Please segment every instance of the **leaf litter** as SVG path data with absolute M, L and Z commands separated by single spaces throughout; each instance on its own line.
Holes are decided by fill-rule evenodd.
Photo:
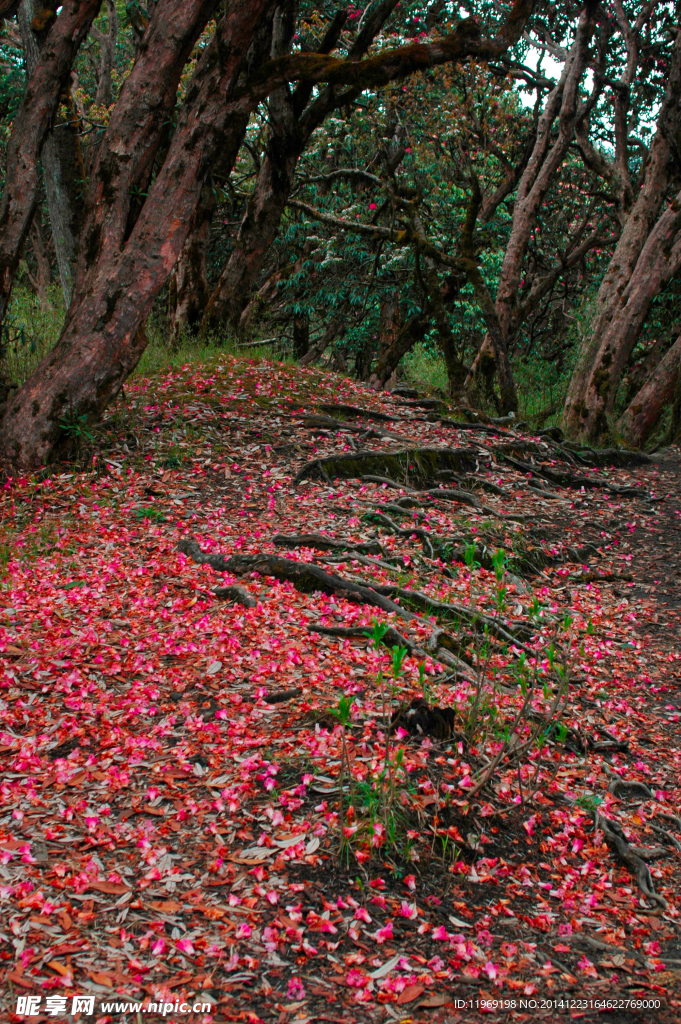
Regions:
M 0 945 L 7 1019 L 13 1019 L 15 993 L 115 995 L 133 1000 L 209 1002 L 213 1010 L 182 1019 L 233 1021 L 529 1019 L 519 1010 L 497 1010 L 501 1000 L 656 999 L 655 1020 L 678 1020 L 680 1006 L 679 863 L 680 852 L 678 582 L 681 503 L 678 450 L 642 465 L 611 465 L 561 446 L 554 437 L 451 420 L 344 378 L 267 362 L 224 358 L 211 368 L 190 366 L 132 384 L 87 451 L 42 478 L 10 480 L 2 492 L 0 655 Z M 619 1016 L 593 1011 L 593 1020 L 650 1020 L 633 1009 Z M 476 1000 L 461 1017 L 453 1000 Z M 319 589 L 322 575 L 344 583 Z M 548 1009 L 545 1020 L 575 1016 Z

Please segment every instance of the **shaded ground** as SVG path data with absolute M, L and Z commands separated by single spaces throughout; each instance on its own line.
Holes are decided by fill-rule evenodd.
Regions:
M 678 451 L 643 467 L 595 469 L 544 439 L 451 426 L 457 410 L 423 408 L 311 371 L 227 360 L 210 371 L 192 368 L 135 385 L 85 453 L 43 481 L 15 480 L 3 491 L 0 736 L 4 775 L 0 793 L 0 948 L 5 1016 L 12 1021 L 18 995 L 40 995 L 39 1020 L 68 1019 L 73 994 L 94 995 L 96 1020 L 137 1020 L 127 1002 L 207 1002 L 211 1010 L 165 1017 L 193 1021 L 513 1021 L 530 1020 L 677 1021 L 681 1015 L 678 851 L 681 825 L 662 815 L 679 815 L 679 602 L 681 483 Z M 174 550 L 180 536 L 197 540 L 203 552 L 280 555 L 377 587 L 399 586 L 440 602 L 438 618 L 406 619 L 331 593 L 302 593 L 270 576 L 218 572 Z M 383 832 L 384 738 L 378 669 L 390 676 L 390 651 L 379 656 L 362 636 L 337 637 L 307 628 L 369 627 L 374 617 L 391 624 L 416 647 L 388 695 L 392 710 L 421 693 L 420 662 L 430 703 L 455 710 L 455 735 L 391 737 L 393 834 Z M 463 468 L 438 477 L 443 457 L 381 458 L 416 490 L 315 471 L 297 485 L 293 477 L 311 460 L 355 452 L 392 453 L 422 447 L 447 451 Z M 666 854 L 650 864 L 657 906 L 593 826 L 594 810 L 619 823 L 633 846 Z M 344 693 L 356 696 L 346 736 L 354 776 L 343 801 L 355 815 L 338 820 L 342 738 L 332 715 Z M 537 722 L 550 723 L 563 662 L 571 680 L 559 719 L 570 733 L 532 734 Z M 272 544 L 273 536 L 304 533 L 333 537 L 349 551 Z M 254 609 L 215 599 L 212 587 L 236 583 L 257 600 Z M 607 793 L 616 777 L 646 784 L 651 795 Z M 549 478 L 557 470 L 609 486 L 564 487 Z M 529 711 L 512 731 L 526 678 L 536 681 Z M 467 795 L 501 749 L 500 762 L 482 791 Z M 330 407 L 338 403 L 384 414 L 379 420 Z M 490 558 L 501 547 L 508 557 L 498 581 Z M 49 1013 L 46 998 L 67 999 L 65 1012 Z M 380 555 L 357 553 L 359 544 L 380 544 Z M 489 632 L 502 625 L 513 643 Z M 611 1013 L 598 1000 L 622 1001 Z M 459 496 L 432 494 L 442 484 Z

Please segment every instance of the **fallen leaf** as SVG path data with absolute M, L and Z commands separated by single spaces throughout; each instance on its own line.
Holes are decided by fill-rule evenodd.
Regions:
M 47 966 L 48 966 L 58 973 L 64 977 L 66 977 L 72 974 L 72 970 L 70 967 L 55 960 L 51 960 L 47 962 Z
M 166 901 L 152 901 L 150 904 L 151 908 L 159 912 L 173 914 L 181 909 L 181 904 L 175 901 L 168 900 Z
M 121 895 L 130 892 L 129 887 L 122 883 L 115 883 L 103 881 L 94 881 L 89 884 L 88 889 L 93 889 L 100 892 L 113 895 Z
M 446 1003 L 451 1001 L 451 997 L 444 993 L 434 993 L 420 1000 L 418 1004 L 418 1008 L 434 1008 L 446 1005 Z
M 92 971 L 88 971 L 89 976 L 93 982 L 104 987 L 112 988 L 114 984 L 114 979 L 109 975 L 103 973 Z
M 411 1002 L 420 997 L 425 990 L 425 985 L 414 984 L 413 985 L 407 986 L 400 994 L 397 1000 L 396 999 L 397 1004 L 403 1004 Z

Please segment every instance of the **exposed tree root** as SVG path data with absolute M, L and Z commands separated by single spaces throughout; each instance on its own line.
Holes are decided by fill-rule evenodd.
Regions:
M 409 636 L 400 634 L 394 627 L 389 627 L 382 640 L 385 645 L 391 647 L 395 645 L 405 647 L 411 656 L 423 659 L 429 656 L 454 670 L 454 676 L 461 676 L 469 680 L 473 679 L 470 666 L 457 657 L 444 645 L 448 644 L 455 645 L 457 641 L 443 630 L 436 629 L 428 640 L 428 652 L 412 641 Z M 330 627 L 312 624 L 308 626 L 308 631 L 341 638 L 352 638 L 368 640 L 367 627 Z
M 624 449 L 609 448 L 605 449 L 596 449 L 581 446 L 574 451 L 584 463 L 600 467 L 611 466 L 627 468 L 650 464 L 654 460 L 648 455 L 643 452 Z M 562 444 L 563 451 L 568 446 Z
M 306 479 L 321 479 L 331 480 L 336 477 L 342 479 L 360 478 L 368 474 L 383 476 L 402 481 L 411 486 L 427 483 L 434 479 L 438 470 L 449 469 L 458 473 L 476 471 L 477 453 L 472 449 L 446 449 L 423 447 L 416 447 L 389 452 L 365 451 L 316 459 L 302 467 L 295 478 L 294 484 Z
M 479 503 L 472 493 L 458 489 L 435 488 L 424 491 L 433 498 L 444 500 L 455 501 L 472 506 L 477 510 L 498 519 L 519 522 L 526 522 L 527 516 L 520 514 L 507 514 L 501 513 L 489 506 Z
M 630 799 L 640 797 L 645 800 L 654 799 L 653 793 L 645 784 L 638 781 L 627 781 L 618 777 L 612 779 L 608 787 L 608 792 L 620 799 Z
M 308 624 L 308 631 L 335 637 L 369 640 L 369 631 L 367 627 L 340 627 L 324 626 L 316 624 Z M 423 653 L 409 638 L 401 634 L 393 627 L 389 627 L 383 637 L 381 642 L 388 646 L 396 645 L 406 647 L 410 654 L 415 653 Z
M 399 728 L 406 730 L 410 735 L 421 736 L 429 736 L 442 741 L 457 740 L 467 746 L 466 737 L 455 729 L 456 714 L 453 708 L 449 707 L 443 708 L 432 706 L 423 698 L 415 698 L 407 705 L 403 705 L 394 712 L 391 719 L 390 731 L 394 732 Z
M 443 426 L 453 427 L 460 430 L 466 430 L 477 431 L 496 436 L 509 437 L 513 437 L 512 433 L 498 427 L 480 423 L 474 423 L 444 418 L 443 417 L 440 421 Z
M 254 608 L 257 604 L 257 599 L 245 589 L 237 585 L 226 585 L 228 586 L 218 587 L 213 590 L 213 594 L 220 600 L 230 600 L 241 605 L 246 608 Z
M 634 487 L 613 485 L 602 478 L 574 474 L 567 471 L 551 467 L 533 465 L 514 458 L 507 453 L 503 457 L 513 466 L 523 472 L 528 472 L 565 487 L 578 489 L 585 488 L 603 488 L 613 493 L 623 496 L 641 497 L 646 495 L 645 490 Z
M 323 412 L 333 416 L 338 414 L 365 418 L 377 421 L 390 422 L 395 418 L 379 411 L 365 409 L 345 404 L 323 403 L 318 406 Z
M 435 614 L 443 614 L 463 619 L 472 625 L 480 625 L 498 638 L 533 653 L 520 642 L 513 631 L 524 632 L 528 629 L 527 625 L 518 626 L 508 623 L 502 624 L 498 621 L 482 613 L 463 605 L 441 602 L 422 592 L 391 585 L 374 585 L 377 593 L 402 597 L 405 601 L 409 601 L 426 611 Z
M 325 415 L 311 414 L 304 417 L 303 422 L 306 427 L 338 431 L 344 431 L 359 434 L 365 439 L 376 438 L 389 438 L 403 442 L 408 441 L 406 437 L 378 426 L 358 426 Z
M 405 565 L 393 564 L 380 559 L 374 559 L 351 551 L 344 555 L 337 555 L 333 557 L 322 559 L 327 564 L 338 564 L 342 562 L 355 561 L 370 567 L 380 567 L 392 572 L 404 573 Z
M 344 541 L 318 534 L 311 533 L 288 535 L 278 534 L 272 537 L 272 541 L 275 545 L 293 549 L 301 547 L 305 547 L 323 551 L 353 551 L 379 555 L 383 555 L 383 549 L 377 541 L 365 542 Z
M 619 860 L 630 872 L 636 880 L 641 891 L 646 898 L 663 909 L 667 909 L 667 901 L 660 895 L 655 892 L 650 870 L 641 855 L 644 851 L 631 846 L 618 823 L 595 811 L 593 814 L 595 827 L 603 831 L 606 844 Z
M 667 851 L 659 847 L 650 849 L 635 847 L 630 844 L 619 823 L 607 817 L 596 808 L 589 811 L 594 824 L 594 828 L 602 830 L 607 846 L 619 861 L 630 873 L 637 883 L 645 898 L 663 911 L 668 905 L 666 899 L 655 892 L 651 875 L 646 860 L 653 860 L 666 855 Z M 651 791 L 644 784 L 636 782 L 626 782 L 618 777 L 610 783 L 621 784 L 631 789 L 641 787 L 640 794 L 644 789 L 652 799 Z M 574 806 L 576 802 L 567 796 L 560 796 L 560 801 Z M 605 764 L 604 769 L 611 774 L 616 774 Z
M 371 475 L 365 475 L 361 478 L 363 482 L 371 482 L 384 484 L 396 489 L 402 489 L 407 491 L 414 492 L 414 488 L 410 487 L 406 484 L 395 481 L 388 477 Z
M 413 614 L 378 593 L 366 584 L 351 582 L 336 575 L 328 573 L 315 564 L 297 561 L 266 554 L 225 556 L 203 554 L 194 541 L 179 541 L 178 548 L 200 564 L 208 564 L 216 570 L 229 572 L 239 575 L 254 572 L 293 584 L 297 590 L 304 593 L 321 592 L 331 596 L 341 596 L 353 602 L 368 604 L 379 608 L 388 613 L 394 613 L 407 620 L 414 618 Z

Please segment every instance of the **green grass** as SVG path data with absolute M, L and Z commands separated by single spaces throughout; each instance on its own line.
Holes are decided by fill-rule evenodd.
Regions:
M 446 393 L 448 385 L 446 367 L 443 356 L 427 343 L 419 343 L 408 353 L 404 356 L 400 366 L 400 370 L 408 382 L 424 386 L 430 389 L 437 389 Z
M 37 297 L 24 286 L 15 287 L 2 332 L 0 349 L 2 375 L 11 386 L 20 386 L 42 359 L 55 345 L 60 335 L 64 316 L 64 307 L 61 287 L 57 283 L 49 289 L 51 308 L 41 309 Z
M 60 287 L 56 284 L 50 288 L 50 309 L 41 309 L 37 299 L 24 285 L 15 288 L 2 338 L 3 343 L 0 370 L 10 385 L 19 387 L 58 340 L 64 317 L 64 306 Z M 170 344 L 168 326 L 164 316 L 152 315 L 145 325 L 149 343 L 133 373 L 133 377 L 147 377 L 193 363 L 210 366 L 226 355 L 235 355 L 251 359 L 278 359 L 287 364 L 295 362 L 292 356 L 284 353 L 276 343 L 269 345 L 240 345 L 231 337 L 210 337 L 204 340 L 185 334 L 175 346 Z M 530 421 L 551 406 L 556 406 L 556 413 L 542 419 L 543 426 L 560 422 L 562 407 L 572 366 L 567 363 L 561 374 L 557 374 L 554 364 L 537 358 L 514 360 L 513 368 L 519 395 L 519 418 Z M 447 375 L 444 359 L 431 341 L 416 345 L 402 360 L 399 373 L 403 379 L 427 391 L 447 392 Z M 478 395 L 474 397 L 485 411 L 493 415 L 497 411 Z M 588 322 L 588 307 L 581 318 Z
M 54 347 L 60 335 L 65 313 L 61 289 L 57 283 L 50 288 L 51 309 L 41 309 L 36 296 L 24 286 L 15 287 L 2 336 L 0 367 L 3 376 L 12 387 L 20 387 L 45 355 Z M 226 354 L 238 355 L 248 358 L 277 358 L 277 344 L 267 345 L 240 346 L 232 339 L 210 337 L 203 341 L 189 335 L 183 335 L 174 347 L 169 342 L 169 331 L 164 319 L 152 315 L 145 326 L 149 343 L 132 376 L 149 376 L 190 363 L 211 364 Z

